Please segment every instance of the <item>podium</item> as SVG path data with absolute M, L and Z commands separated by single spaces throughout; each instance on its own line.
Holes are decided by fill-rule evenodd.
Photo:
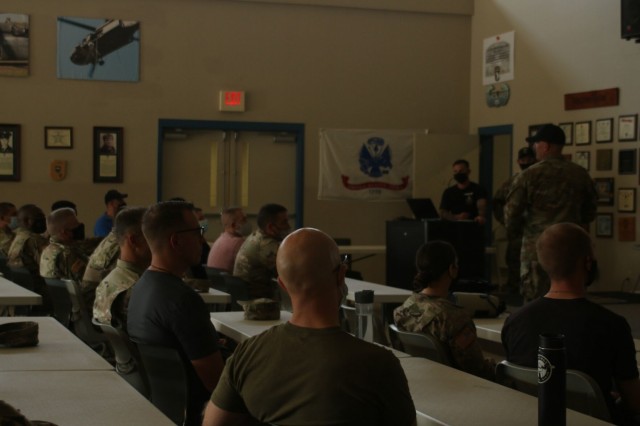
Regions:
M 472 221 L 448 221 L 437 219 L 435 220 L 395 220 L 386 222 L 386 283 L 391 286 L 413 290 L 413 280 L 417 272 L 415 264 L 416 253 L 420 246 L 430 241 L 443 240 L 452 244 L 457 252 L 459 268 L 458 279 L 484 279 L 485 248 L 484 235 L 484 226 Z

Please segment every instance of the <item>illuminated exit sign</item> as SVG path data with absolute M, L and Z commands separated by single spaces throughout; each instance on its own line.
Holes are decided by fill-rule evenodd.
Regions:
M 235 91 L 223 90 L 219 92 L 219 111 L 244 112 L 245 110 L 245 91 Z

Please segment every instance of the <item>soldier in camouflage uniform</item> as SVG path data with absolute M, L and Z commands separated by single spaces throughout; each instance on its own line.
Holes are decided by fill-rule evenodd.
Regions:
M 120 253 L 120 248 L 118 243 L 118 239 L 113 229 L 98 245 L 90 256 L 82 279 L 79 285 L 82 296 L 85 301 L 86 306 L 90 307 L 94 306 L 95 294 L 96 289 L 100 283 L 116 266 L 117 260 Z
M 399 307 L 394 310 L 394 320 L 399 329 L 411 332 L 430 334 L 439 339 L 450 354 L 453 361 L 453 366 L 463 371 L 491 380 L 495 379 L 495 362 L 490 359 L 484 359 L 481 348 L 477 340 L 476 328 L 469 312 L 451 302 L 448 298 L 449 289 L 458 272 L 456 251 L 450 243 L 442 241 L 432 241 L 420 247 L 416 256 L 417 275 L 414 281 L 414 293 Z
M 7 202 L 0 202 L 0 254 L 6 257 L 8 254 L 9 249 L 15 235 L 14 230 L 17 226 L 17 211 L 14 204 Z
M 260 209 L 257 218 L 258 229 L 248 237 L 241 247 L 236 257 L 233 274 L 241 278 L 249 284 L 250 299 L 263 298 L 277 298 L 277 285 L 272 281 L 276 276 L 276 268 L 275 263 L 277 251 L 281 242 L 291 229 L 286 208 L 277 204 L 267 204 Z
M 151 253 L 141 228 L 142 218 L 146 210 L 145 208 L 126 208 L 117 214 L 113 231 L 117 239 L 120 253 L 117 261 L 117 265 L 101 282 L 95 292 L 95 301 L 93 305 L 93 317 L 99 322 L 112 325 L 126 331 L 127 321 L 127 313 L 131 290 L 151 261 Z
M 530 167 L 515 178 L 508 195 L 505 210 L 505 222 L 508 232 L 514 233 L 521 232 L 523 236 L 521 255 L 521 292 L 525 300 L 529 301 L 544 295 L 549 289 L 550 284 L 549 279 L 538 263 L 535 244 L 542 232 L 551 225 L 562 222 L 571 222 L 585 227 L 596 218 L 597 196 L 594 183 L 586 170 L 561 156 L 566 136 L 560 127 L 553 125 L 545 125 L 534 136 L 527 138 L 528 142 L 533 143 L 538 163 Z
M 46 231 L 46 218 L 42 210 L 38 207 L 32 204 L 27 204 L 18 210 L 18 227 L 13 241 L 9 249 L 8 256 L 8 265 L 14 267 L 24 267 L 33 275 L 39 275 L 39 270 L 40 258 L 43 250 L 48 244 L 48 240 L 40 235 Z
M 40 275 L 45 278 L 71 279 L 77 282 L 81 279 L 88 260 L 88 256 L 80 250 L 79 246 L 74 244 L 74 231 L 80 224 L 73 209 L 69 208 L 61 208 L 51 213 L 47 219 L 47 227 L 50 237 L 50 244 L 43 252 L 40 261 Z
M 507 233 L 507 246 L 505 254 L 505 260 L 508 270 L 508 276 L 506 286 L 507 293 L 516 294 L 520 291 L 520 255 L 522 243 L 522 233 Z M 493 197 L 493 214 L 497 221 L 504 225 L 504 207 L 506 203 L 506 198 L 513 182 L 518 173 L 517 173 L 504 182 L 502 186 L 497 190 Z M 535 163 L 535 152 L 529 147 L 523 147 L 518 152 L 518 159 L 517 161 L 521 171 L 525 170 L 530 166 Z

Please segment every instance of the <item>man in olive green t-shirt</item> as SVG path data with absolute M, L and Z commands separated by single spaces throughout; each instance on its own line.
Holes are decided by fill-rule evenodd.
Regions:
M 343 293 L 346 289 L 344 279 L 346 267 L 341 264 L 337 246 L 329 236 L 317 229 L 303 228 L 289 235 L 282 243 L 277 254 L 276 264 L 279 275 L 278 281 L 291 297 L 293 313 L 289 322 L 273 328 L 240 344 L 226 365 L 222 376 L 207 405 L 203 426 L 249 424 L 253 421 L 277 424 L 387 425 L 414 425 L 416 420 L 415 408 L 409 392 L 407 380 L 397 358 L 388 350 L 355 338 L 339 328 L 338 312 Z

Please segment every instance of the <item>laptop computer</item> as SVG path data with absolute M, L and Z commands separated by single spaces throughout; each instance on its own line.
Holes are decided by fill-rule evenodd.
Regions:
M 407 202 L 410 208 L 416 219 L 422 220 L 423 219 L 439 219 L 439 214 L 430 198 L 408 198 Z

